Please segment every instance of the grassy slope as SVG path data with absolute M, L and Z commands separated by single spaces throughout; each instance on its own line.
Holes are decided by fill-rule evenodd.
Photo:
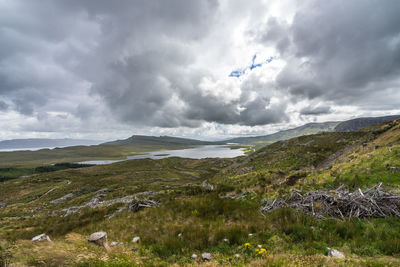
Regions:
M 398 120 L 395 124 L 384 124 L 359 133 L 331 133 L 306 136 L 276 143 L 259 150 L 247 158 L 197 160 L 170 158 L 156 161 L 148 159 L 123 162 L 110 165 L 66 170 L 13 180 L 0 185 L 0 202 L 6 202 L 10 205 L 0 212 L 0 245 L 10 253 L 12 261 L 36 266 L 69 264 L 92 265 L 129 266 L 133 263 L 142 265 L 197 264 L 189 258 L 192 253 L 212 252 L 213 256 L 212 265 L 272 265 L 276 266 L 294 264 L 299 266 L 324 265 L 398 266 L 400 250 L 400 218 L 372 219 L 339 221 L 335 219 L 319 220 L 291 210 L 282 209 L 262 216 L 259 211 L 263 197 L 272 198 L 278 194 L 287 194 L 292 188 L 306 191 L 321 188 L 331 188 L 343 183 L 351 187 L 366 187 L 382 180 L 388 189 L 400 190 L 400 174 L 385 166 L 400 166 L 400 125 Z M 91 199 L 96 190 L 106 188 L 113 190 L 106 198 L 111 199 L 150 190 L 160 193 L 152 197 L 162 203 L 161 207 L 144 210 L 136 213 L 123 213 L 109 220 L 103 217 L 119 208 L 121 204 L 100 208 L 83 210 L 79 213 L 68 217 L 50 216 L 52 211 L 75 205 L 81 205 Z M 110 241 L 123 241 L 123 245 L 112 248 L 112 252 L 108 254 L 102 249 L 88 244 L 85 239 L 90 233 L 101 230 L 107 231 Z M 48 244 L 33 244 L 28 239 L 43 232 L 48 233 L 56 242 Z M 326 257 L 328 246 L 346 252 L 346 260 L 334 260 Z M 72 191 L 78 196 L 61 204 L 53 205 L 48 203 Z M 213 192 L 205 190 L 199 185 L 205 179 L 218 186 Z M 256 256 L 254 250 L 257 243 L 266 248 L 269 256 Z M 227 194 L 245 194 L 245 199 L 236 200 L 221 197 Z M 142 240 L 138 245 L 129 241 L 135 236 L 140 236 Z M 252 247 L 246 250 L 243 245 L 248 241 Z M 239 259 L 234 257 L 235 252 L 243 255 Z M 287 183 L 294 176 L 295 184 Z M 162 177 L 163 181 L 151 180 Z M 361 144 L 365 142 L 369 144 L 365 147 Z M 243 173 L 243 168 L 250 172 Z

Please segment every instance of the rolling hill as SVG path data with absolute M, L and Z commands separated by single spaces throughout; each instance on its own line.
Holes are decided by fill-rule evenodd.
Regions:
M 370 117 L 358 118 L 350 120 L 345 121 L 338 124 L 334 129 L 335 131 L 340 132 L 356 131 L 362 128 L 372 125 L 380 123 L 386 122 L 400 118 L 400 115 L 392 115 L 394 116 L 374 117 Z
M 258 145 L 260 146 L 282 140 L 284 140 L 304 135 L 314 134 L 322 132 L 329 132 L 333 131 L 336 125 L 341 122 L 325 122 L 323 123 L 311 123 L 298 127 L 291 129 L 280 131 L 276 133 L 268 135 L 251 137 L 242 137 L 226 140 L 226 142 L 230 143 L 249 144 Z
M 380 123 L 386 122 L 400 118 L 400 115 L 392 115 L 394 116 L 374 117 L 357 118 L 350 120 L 344 121 L 317 123 L 312 123 L 306 124 L 302 126 L 291 129 L 280 131 L 279 132 L 267 135 L 250 137 L 242 137 L 234 138 L 224 141 L 228 143 L 248 144 L 254 145 L 259 148 L 265 145 L 273 143 L 277 141 L 286 140 L 300 136 L 320 133 L 325 132 L 344 132 L 357 131 L 365 127 Z
M 182 145 L 188 146 L 197 145 L 208 145 L 222 143 L 220 142 L 213 142 L 203 141 L 192 139 L 183 138 L 167 136 L 150 136 L 138 135 L 134 135 L 126 139 L 118 140 L 104 143 L 101 145 L 116 145 L 120 146 L 129 145 Z

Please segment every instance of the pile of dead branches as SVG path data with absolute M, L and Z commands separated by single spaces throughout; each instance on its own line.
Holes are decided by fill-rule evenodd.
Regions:
M 395 216 L 400 217 L 400 195 L 383 191 L 381 187 L 382 183 L 363 191 L 359 189 L 353 192 L 346 190 L 343 185 L 334 190 L 326 191 L 321 190 L 302 194 L 298 191 L 293 191 L 288 197 L 284 197 L 280 199 L 276 198 L 272 203 L 268 201 L 261 211 L 265 213 L 284 207 L 292 208 L 305 212 L 303 213 L 311 214 L 318 218 L 332 217 L 353 218 L 362 218 Z

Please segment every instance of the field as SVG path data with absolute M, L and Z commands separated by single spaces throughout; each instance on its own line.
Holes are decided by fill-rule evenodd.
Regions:
M 14 178 L 0 184 L 0 203 L 7 203 L 7 207 L 0 209 L 0 266 L 11 263 L 15 266 L 186 266 L 200 265 L 211 266 L 219 265 L 236 266 L 339 266 L 400 266 L 400 217 L 354 219 L 328 218 L 322 220 L 295 210 L 283 208 L 263 215 L 260 211 L 265 202 L 294 191 L 307 192 L 320 189 L 333 189 L 342 184 L 350 190 L 365 189 L 382 181 L 385 190 L 398 193 L 400 189 L 400 120 L 367 128 L 359 132 L 315 134 L 278 142 L 262 148 L 246 156 L 233 159 L 205 159 L 201 160 L 174 158 L 158 160 L 144 159 L 121 162 L 109 165 L 65 169 L 39 173 L 34 176 Z M 87 236 L 96 231 L 107 231 L 109 243 L 118 242 L 108 253 L 104 248 L 87 243 Z M 156 207 L 145 208 L 136 212 L 122 209 L 138 200 L 144 201 L 151 200 L 160 204 Z M 33 243 L 31 238 L 42 233 L 49 235 L 53 242 Z M 345 259 L 328 257 L 328 248 L 337 249 L 346 255 Z M 25 162 L 20 162 L 17 168 L 34 168 L 37 161 L 28 157 Z M 203 263 L 200 256 L 205 252 L 212 253 L 211 261 Z M 116 158 L 131 152 L 112 150 Z M 61 158 L 44 160 L 39 163 L 68 160 Z M 70 198 L 55 203 L 66 194 L 73 194 Z M 141 237 L 138 243 L 131 242 L 135 236 Z M 198 254 L 198 259 L 191 259 L 192 254 Z M 125 197 L 131 197 L 129 202 L 124 202 Z

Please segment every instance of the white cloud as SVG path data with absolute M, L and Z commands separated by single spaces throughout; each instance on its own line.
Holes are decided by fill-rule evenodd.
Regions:
M 365 14 L 375 9 L 374 4 L 361 1 L 333 3 L 317 3 L 313 0 L 255 1 L 232 0 L 135 2 L 122 0 L 115 4 L 105 0 L 94 1 L 84 0 L 30 2 L 15 0 L 0 1 L 0 139 L 20 137 L 77 137 L 107 139 L 127 137 L 132 134 L 170 134 L 182 136 L 219 138 L 224 136 L 264 134 L 313 121 L 342 120 L 353 116 L 393 114 L 399 112 L 399 37 L 397 9 L 400 5 L 394 0 L 380 5 L 381 9 L 370 21 Z M 255 54 L 257 63 L 265 62 L 261 66 L 248 70 L 240 78 L 228 77 L 232 71 L 249 67 Z M 373 26 L 352 35 L 359 26 Z M 337 11 L 342 11 L 342 20 L 336 20 Z M 272 62 L 265 63 L 272 56 Z

